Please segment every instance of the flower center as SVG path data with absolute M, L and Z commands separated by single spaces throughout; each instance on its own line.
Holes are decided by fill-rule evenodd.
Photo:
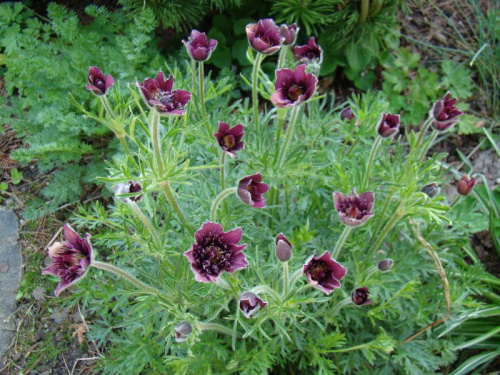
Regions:
M 93 85 L 99 89 L 103 91 L 105 90 L 105 85 L 104 81 L 100 80 L 99 78 L 95 78 L 93 82 Z
M 311 279 L 315 281 L 320 281 L 326 277 L 330 271 L 328 265 L 323 261 L 313 260 L 307 272 L 311 275 Z
M 228 149 L 232 149 L 235 145 L 235 139 L 233 135 L 227 135 L 223 137 L 223 142 L 224 146 Z
M 304 94 L 304 88 L 302 85 L 292 84 L 290 88 L 287 91 L 287 96 L 290 100 L 294 102 L 298 100 L 299 96 Z
M 223 271 L 227 269 L 231 266 L 232 254 L 230 251 L 228 253 L 228 246 L 220 235 L 221 234 L 212 234 L 206 238 L 203 244 L 194 244 L 194 255 L 196 268 L 203 274 L 207 275 L 218 276 Z

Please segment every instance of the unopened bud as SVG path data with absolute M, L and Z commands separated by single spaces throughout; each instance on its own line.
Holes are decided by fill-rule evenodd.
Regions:
M 378 262 L 377 266 L 380 271 L 387 271 L 391 268 L 393 264 L 393 260 L 388 258 L 389 259 L 384 259 Z
M 340 116 L 341 119 L 344 120 L 346 119 L 350 121 L 354 119 L 355 118 L 351 108 L 349 107 L 347 107 L 341 111 Z
M 424 186 L 421 190 L 423 192 L 430 198 L 432 198 L 438 194 L 439 194 L 440 190 L 441 190 L 439 186 L 435 183 L 431 183 L 429 184 Z
M 475 182 L 475 178 L 471 178 L 469 179 L 467 175 L 463 174 L 461 178 L 457 184 L 457 190 L 460 195 L 468 195 L 471 191 L 474 186 Z
M 185 322 L 180 322 L 175 328 L 175 341 L 178 342 L 182 342 L 186 341 L 188 336 L 190 335 L 192 331 L 192 327 L 189 323 Z
M 276 257 L 282 262 L 286 262 L 291 259 L 292 253 L 292 246 L 291 244 L 285 236 L 281 233 L 276 237 Z
M 368 288 L 366 287 L 356 288 L 352 293 L 352 302 L 359 306 L 362 305 L 367 305 L 371 304 L 371 300 L 369 299 L 368 298 L 370 293 Z
M 130 203 L 130 201 L 137 202 L 142 199 L 142 194 L 134 196 L 128 197 L 119 197 L 123 194 L 138 193 L 142 190 L 142 186 L 136 181 L 134 180 L 127 183 L 120 183 L 114 186 L 114 190 L 118 200 L 123 203 Z

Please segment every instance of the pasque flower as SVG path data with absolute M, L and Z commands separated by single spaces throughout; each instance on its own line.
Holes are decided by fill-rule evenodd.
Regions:
M 452 98 L 450 93 L 448 91 L 443 99 L 437 101 L 434 105 L 432 111 L 432 116 L 435 118 L 431 125 L 436 129 L 442 131 L 446 130 L 453 125 L 459 121 L 458 117 L 463 114 L 455 105 L 457 98 Z
M 245 144 L 241 140 L 244 134 L 243 128 L 243 124 L 238 124 L 234 127 L 230 128 L 229 124 L 219 121 L 218 132 L 212 135 L 218 140 L 219 145 L 226 153 L 232 157 L 235 157 L 235 152 L 241 150 Z
M 114 186 L 114 190 L 118 200 L 123 203 L 128 203 L 130 199 L 130 201 L 137 202 L 142 199 L 142 193 L 135 196 L 127 197 L 120 197 L 121 194 L 138 193 L 142 191 L 142 187 L 136 180 L 132 180 L 127 183 L 119 183 Z
M 245 292 L 240 295 L 239 300 L 239 306 L 241 311 L 246 318 L 252 318 L 255 313 L 266 306 L 268 302 L 265 302 L 261 299 L 255 294 L 251 292 Z
M 245 177 L 239 181 L 237 192 L 238 197 L 245 203 L 255 208 L 265 208 L 265 199 L 262 194 L 266 193 L 269 187 L 268 184 L 262 182 L 262 177 L 260 173 L 258 173 L 253 175 Z
M 284 37 L 280 33 L 280 29 L 272 19 L 263 19 L 265 20 L 260 20 L 255 24 L 248 24 L 246 27 L 246 32 L 250 46 L 258 52 L 266 55 L 270 55 L 278 51 L 282 44 Z
M 182 40 L 184 44 L 189 55 L 194 61 L 201 62 L 205 61 L 209 59 L 212 53 L 217 46 L 217 40 L 213 39 L 208 40 L 206 34 L 197 30 L 192 30 L 191 34 L 187 41 Z
M 341 120 L 346 120 L 346 119 L 350 121 L 354 119 L 355 117 L 352 111 L 351 107 L 346 107 L 341 111 L 340 116 Z
M 148 106 L 154 108 L 162 115 L 184 115 L 186 111 L 183 107 L 188 103 L 191 97 L 191 93 L 189 91 L 181 90 L 173 90 L 174 78 L 171 74 L 166 82 L 165 79 L 164 74 L 161 70 L 157 75 L 155 79 L 150 78 L 146 78 L 143 83 L 137 81 L 137 84 Z
M 109 89 L 114 83 L 114 80 L 112 76 L 108 74 L 109 75 L 104 76 L 103 72 L 99 68 L 95 66 L 90 66 L 88 74 L 88 84 L 86 84 L 86 88 L 93 93 L 98 96 L 105 95 Z
M 293 24 L 289 25 L 283 24 L 279 27 L 280 33 L 280 34 L 283 38 L 283 45 L 289 46 L 295 44 L 297 37 L 297 35 L 300 29 L 294 22 Z
M 393 262 L 393 260 L 389 258 L 388 258 L 380 260 L 377 264 L 377 266 L 379 270 L 384 272 L 387 271 L 392 268 Z
M 334 192 L 333 196 L 335 207 L 342 222 L 349 226 L 357 226 L 362 224 L 368 220 L 373 214 L 370 210 L 372 209 L 374 202 L 374 192 L 368 192 L 358 195 L 354 188 L 351 193 L 347 196 L 340 192 Z
M 56 297 L 65 289 L 82 279 L 85 275 L 93 261 L 93 251 L 89 239 L 91 235 L 87 234 L 82 239 L 79 234 L 73 230 L 69 224 L 65 224 L 63 231 L 66 241 L 62 242 L 56 242 L 48 248 L 48 254 L 53 259 L 53 263 L 43 270 L 41 274 L 51 274 L 60 278 L 60 281 L 55 290 Z
M 360 287 L 362 288 L 358 288 L 353 291 L 351 297 L 353 302 L 357 305 L 367 305 L 371 304 L 371 300 L 368 298 L 370 293 L 368 288 L 366 287 Z
M 271 100 L 274 105 L 279 108 L 286 107 L 296 106 L 311 98 L 316 89 L 317 77 L 310 73 L 306 74 L 305 70 L 306 66 L 302 64 L 296 67 L 295 71 L 288 69 L 280 69 L 276 71 L 275 91 L 271 96 Z
M 192 333 L 192 327 L 189 323 L 185 322 L 180 322 L 175 328 L 175 336 L 174 340 L 177 342 L 183 342 L 187 341 L 188 336 Z
M 197 281 L 207 283 L 216 281 L 222 272 L 227 272 L 232 273 L 240 269 L 246 268 L 248 264 L 242 251 L 247 244 L 237 245 L 242 236 L 242 229 L 238 228 L 224 233 L 222 226 L 216 223 L 210 222 L 205 222 L 199 230 L 195 234 L 195 241 L 190 250 L 184 253 L 191 265 Z
M 468 174 L 463 174 L 461 178 L 457 184 L 457 190 L 460 195 L 468 195 L 471 191 L 473 188 L 475 184 L 475 178 L 470 178 L 466 175 Z
M 395 115 L 388 113 L 383 113 L 380 121 L 377 127 L 377 131 L 379 135 L 385 138 L 389 138 L 395 134 L 399 131 L 400 123 L 400 115 Z
M 303 271 L 310 283 L 316 288 L 329 295 L 335 288 L 341 287 L 340 281 L 345 275 L 347 271 L 341 264 L 332 259 L 327 250 L 323 255 L 317 258 L 313 256 L 308 259 L 303 267 Z
M 288 239 L 281 233 L 276 237 L 275 244 L 276 242 L 276 257 L 282 262 L 286 262 L 291 259 L 292 253 L 292 245 Z
M 300 62 L 305 63 L 313 63 L 321 64 L 323 57 L 323 52 L 321 48 L 316 44 L 314 35 L 308 41 L 306 45 L 298 46 L 294 46 L 294 53 L 296 57 Z

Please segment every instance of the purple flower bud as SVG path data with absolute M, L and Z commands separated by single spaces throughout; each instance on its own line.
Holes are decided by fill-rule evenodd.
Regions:
M 379 261 L 377 265 L 378 269 L 381 271 L 387 271 L 391 268 L 393 264 L 393 260 L 388 258 L 389 259 L 384 259 Z
M 142 191 L 142 187 L 136 180 L 132 180 L 127 183 L 120 183 L 114 186 L 114 190 L 118 200 L 123 203 L 129 203 L 129 201 L 137 202 L 142 199 L 142 194 L 130 197 L 120 197 L 120 195 L 124 194 L 137 193 Z
M 284 38 L 280 34 L 280 29 L 274 22 L 272 19 L 263 19 L 265 20 L 260 20 L 255 24 L 248 24 L 246 27 L 246 32 L 250 46 L 258 52 L 266 55 L 270 55 L 278 51 L 282 44 Z
M 431 183 L 426 185 L 420 190 L 424 193 L 430 198 L 432 198 L 438 194 L 439 194 L 440 190 L 441 190 L 439 186 L 435 183 Z
M 290 260 L 292 255 L 292 246 L 288 239 L 281 233 L 276 237 L 275 244 L 276 242 L 276 256 L 280 262 L 286 262 Z
M 355 189 L 353 189 L 351 193 L 347 196 L 340 192 L 334 192 L 333 196 L 335 207 L 342 222 L 349 226 L 357 226 L 362 224 L 368 220 L 373 214 L 370 210 L 372 209 L 374 202 L 374 192 L 366 192 L 357 196 Z
M 383 113 L 380 121 L 377 127 L 377 131 L 379 135 L 385 138 L 389 138 L 395 134 L 399 131 L 400 123 L 400 115 L 393 115 L 389 113 Z
M 182 342 L 186 341 L 188 336 L 190 335 L 192 331 L 192 327 L 189 323 L 185 322 L 180 322 L 175 328 L 175 341 L 178 342 Z
M 99 68 L 95 66 L 90 66 L 88 74 L 88 84 L 86 84 L 86 88 L 94 94 L 98 96 L 105 95 L 108 91 L 110 87 L 114 84 L 114 80 L 112 76 L 108 74 L 105 78 L 103 72 Z
M 246 204 L 251 206 L 255 208 L 265 208 L 265 199 L 262 194 L 266 193 L 269 187 L 267 183 L 262 183 L 262 177 L 260 173 L 257 174 L 245 177 L 239 181 L 237 192 L 238 197 Z
M 306 64 L 315 63 L 320 65 L 322 61 L 323 57 L 323 52 L 321 48 L 316 44 L 314 35 L 308 41 L 307 45 L 298 46 L 294 47 L 294 53 L 297 59 L 302 63 L 308 63 Z
M 371 304 L 371 300 L 369 298 L 368 300 L 369 294 L 369 289 L 366 287 L 356 288 L 352 293 L 352 301 L 357 305 L 367 305 Z
M 244 134 L 243 128 L 243 124 L 238 124 L 232 128 L 230 128 L 229 124 L 219 121 L 218 132 L 212 135 L 217 139 L 220 147 L 231 157 L 235 157 L 235 152 L 241 150 L 245 144 L 241 140 Z
M 432 125 L 436 130 L 442 131 L 446 130 L 459 121 L 458 117 L 463 114 L 458 108 L 454 106 L 457 100 L 456 98 L 452 98 L 450 93 L 448 92 L 443 99 L 439 100 L 435 103 L 432 111 L 432 115 L 434 118 Z
M 289 46 L 295 44 L 297 37 L 300 28 L 294 23 L 290 25 L 282 24 L 279 29 L 280 29 L 280 35 L 284 38 L 283 43 L 283 45 Z
M 262 301 L 257 295 L 251 292 L 245 292 L 240 295 L 239 300 L 239 306 L 241 311 L 246 318 L 252 318 L 255 313 L 266 306 L 267 302 Z
M 350 107 L 346 107 L 341 111 L 340 116 L 341 120 L 345 120 L 346 119 L 350 121 L 354 119 L 355 118 L 351 108 Z
M 475 178 L 471 178 L 469 179 L 467 175 L 463 174 L 461 178 L 457 184 L 457 190 L 460 195 L 468 195 L 471 191 L 473 188 L 475 184 Z
M 195 61 L 200 62 L 205 61 L 209 59 L 212 53 L 217 46 L 217 40 L 213 39 L 207 40 L 207 37 L 205 33 L 196 30 L 192 30 L 191 34 L 187 42 L 183 40 L 183 42 L 190 57 Z
M 305 69 L 306 69 L 305 65 L 298 65 L 294 72 L 290 69 L 281 69 L 276 71 L 275 91 L 271 96 L 271 101 L 275 106 L 280 108 L 296 106 L 306 101 L 312 97 L 316 89 L 317 77 L 310 73 L 306 74 Z
M 188 103 L 191 98 L 191 93 L 184 90 L 173 90 L 174 78 L 171 74 L 166 82 L 164 78 L 164 74 L 161 70 L 157 75 L 155 79 L 150 78 L 146 78 L 143 83 L 139 82 L 136 83 L 147 105 L 152 108 L 156 108 L 160 115 L 184 115 L 186 111 L 183 107 Z
M 340 281 L 345 275 L 347 271 L 341 264 L 332 259 L 329 253 L 326 250 L 323 255 L 317 258 L 313 256 L 308 259 L 303 267 L 303 271 L 310 283 L 316 288 L 329 295 L 335 288 L 341 287 Z

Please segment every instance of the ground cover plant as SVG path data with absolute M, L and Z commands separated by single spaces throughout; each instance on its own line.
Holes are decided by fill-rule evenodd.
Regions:
M 96 112 L 74 92 L 73 103 L 88 117 L 108 127 L 120 141 L 124 151 L 108 161 L 108 175 L 100 178 L 115 195 L 115 202 L 108 212 L 99 203 L 81 209 L 63 228 L 63 237 L 50 245 L 48 252 L 53 261 L 43 272 L 57 276 L 56 295 L 67 294 L 66 305 L 86 311 L 89 321 L 87 338 L 106 348 L 105 358 L 96 364 L 103 373 L 299 373 L 430 373 L 450 365 L 455 359 L 461 337 L 445 334 L 439 339 L 432 328 L 481 307 L 472 295 L 485 291 L 480 264 L 468 265 L 462 261 L 469 234 L 485 228 L 475 200 L 463 200 L 474 188 L 476 177 L 461 172 L 451 183 L 458 193 L 451 201 L 439 193 L 449 170 L 442 161 L 445 155 L 432 153 L 433 140 L 454 127 L 463 114 L 455 94 L 443 90 L 438 100 L 429 105 L 428 117 L 418 132 L 404 128 L 404 117 L 386 111 L 389 104 L 379 93 L 352 97 L 347 107 L 329 109 L 332 98 L 318 95 L 316 74 L 321 63 L 321 50 L 308 43 L 310 54 L 299 54 L 296 60 L 279 57 L 275 77 L 270 77 L 259 68 L 270 55 L 287 53 L 284 42 L 295 28 L 275 25 L 274 20 L 266 19 L 247 26 L 248 56 L 253 66 L 252 77 L 245 77 L 252 87 L 252 99 L 231 100 L 232 83 L 228 79 L 215 82 L 205 79 L 204 64 L 218 43 L 195 30 L 184 42 L 192 63 L 167 64 L 143 78 L 121 84 L 129 87 L 129 95 L 113 96 L 119 74 L 103 66 L 89 68 L 87 86 L 101 107 Z

